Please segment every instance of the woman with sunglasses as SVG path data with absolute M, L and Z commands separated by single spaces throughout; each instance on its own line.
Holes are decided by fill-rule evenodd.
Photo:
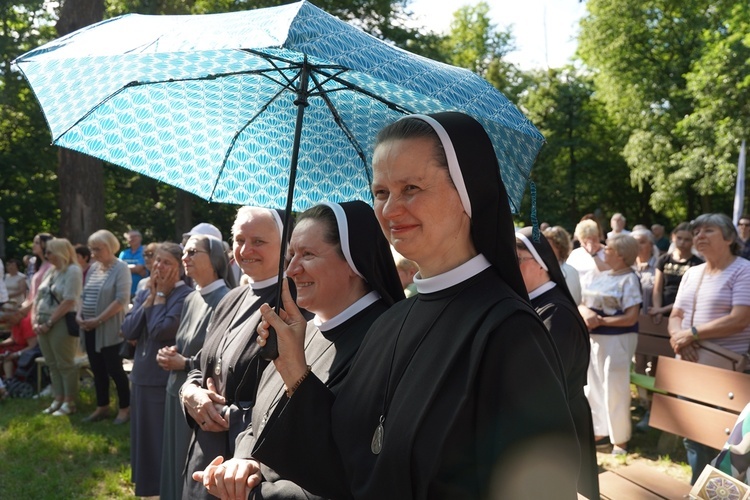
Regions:
M 133 393 L 131 419 L 131 479 L 135 486 L 135 496 L 159 496 L 162 445 L 167 381 L 169 373 L 161 368 L 157 362 L 157 354 L 159 349 L 173 344 L 180 322 L 185 300 L 192 291 L 182 280 L 183 274 L 181 264 L 182 250 L 179 244 L 167 242 L 159 244 L 155 257 L 149 288 L 138 293 L 131 311 L 125 318 L 121 330 L 126 341 L 136 342 L 133 366 L 130 378 Z

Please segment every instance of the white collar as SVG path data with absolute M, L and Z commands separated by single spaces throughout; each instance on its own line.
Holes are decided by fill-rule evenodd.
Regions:
M 356 301 L 329 321 L 322 322 L 317 315 L 312 319 L 315 325 L 320 331 L 328 331 L 340 325 L 381 298 L 380 294 L 376 291 L 373 290 Z
M 217 279 L 217 280 L 204 287 L 196 286 L 196 288 L 200 293 L 202 295 L 206 295 L 220 288 L 224 283 L 224 279 Z
M 550 290 L 556 286 L 555 282 L 550 280 L 535 289 L 529 293 L 529 299 L 532 300 L 537 297 L 545 293 Z
M 419 293 L 421 294 L 437 292 L 449 288 L 470 278 L 480 273 L 492 265 L 482 254 L 479 254 L 468 261 L 446 272 L 429 278 L 421 278 L 420 273 L 416 274 L 413 279 Z
M 267 288 L 277 283 L 278 281 L 278 276 L 273 276 L 273 277 L 260 281 L 251 281 L 249 284 L 253 290 L 257 290 Z

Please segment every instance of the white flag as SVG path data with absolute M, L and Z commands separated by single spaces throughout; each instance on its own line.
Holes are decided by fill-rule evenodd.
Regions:
M 737 176 L 735 197 L 734 201 L 733 222 L 736 227 L 743 214 L 744 206 L 745 180 L 746 160 L 746 141 L 743 139 L 741 146 L 738 163 L 738 171 Z

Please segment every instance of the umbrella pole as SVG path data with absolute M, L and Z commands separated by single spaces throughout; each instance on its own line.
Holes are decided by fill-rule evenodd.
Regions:
M 303 122 L 305 109 L 308 105 L 309 64 L 305 56 L 302 66 L 297 91 L 297 97 L 294 102 L 297 107 L 297 112 L 291 159 L 289 183 L 280 250 L 279 268 L 275 312 L 279 313 L 281 306 L 282 280 L 284 279 L 285 263 L 292 213 L 293 198 Z M 265 344 L 260 350 L 261 357 L 269 362 L 278 357 L 278 342 L 275 330 L 271 327 Z

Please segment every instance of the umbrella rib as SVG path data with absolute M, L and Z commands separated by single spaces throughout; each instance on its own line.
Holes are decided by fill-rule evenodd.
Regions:
M 372 185 L 372 177 L 369 170 L 365 153 L 359 144 L 351 131 L 347 126 L 332 102 L 328 97 L 326 92 L 321 88 L 321 84 L 316 77 L 316 73 L 311 73 L 310 78 L 314 83 L 314 87 L 320 89 L 320 96 L 326 104 L 334 118 L 335 122 L 344 133 L 363 163 L 368 183 L 368 187 Z M 371 201 L 374 202 L 371 192 Z
M 258 110 L 233 136 L 231 142 L 227 148 L 224 158 L 217 174 L 215 183 L 209 196 L 209 201 L 213 199 L 213 195 L 218 186 L 222 173 L 226 165 L 229 156 L 240 134 L 255 121 L 257 117 L 267 110 L 270 105 L 277 100 L 282 93 L 286 90 L 285 86 L 281 85 L 281 89 L 271 98 L 261 106 Z

